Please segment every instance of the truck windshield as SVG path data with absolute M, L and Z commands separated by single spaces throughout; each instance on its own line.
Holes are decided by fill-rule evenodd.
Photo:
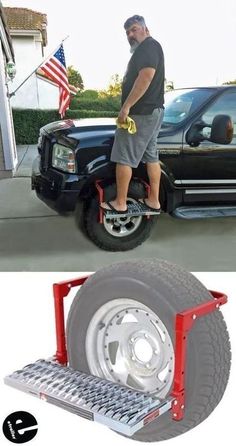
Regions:
M 206 101 L 214 94 L 214 89 L 202 89 L 188 89 L 176 90 L 170 91 L 165 94 L 165 111 L 164 115 L 163 124 L 170 125 L 177 125 L 183 121 L 192 114 Z

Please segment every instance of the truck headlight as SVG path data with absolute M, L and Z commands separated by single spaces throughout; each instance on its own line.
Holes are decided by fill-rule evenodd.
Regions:
M 39 135 L 38 140 L 38 148 L 41 148 L 42 140 L 42 135 Z
M 52 166 L 54 167 L 70 173 L 75 173 L 75 153 L 69 148 L 65 146 L 56 143 L 53 145 L 52 162 Z

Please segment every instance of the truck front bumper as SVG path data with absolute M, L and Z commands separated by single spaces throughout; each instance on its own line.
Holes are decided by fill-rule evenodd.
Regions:
M 48 169 L 45 173 L 40 170 L 40 157 L 37 157 L 34 161 L 32 166 L 31 187 L 36 192 L 37 196 L 51 208 L 61 213 L 66 212 L 73 211 L 78 200 L 81 188 L 85 182 L 77 176 L 79 175 L 73 175 L 61 172 L 54 169 Z

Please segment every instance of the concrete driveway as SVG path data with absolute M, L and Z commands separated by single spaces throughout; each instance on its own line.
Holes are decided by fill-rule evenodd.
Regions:
M 22 154 L 16 178 L 0 180 L 0 271 L 94 271 L 102 266 L 122 260 L 157 257 L 179 264 L 191 271 L 235 271 L 236 267 L 235 259 L 236 245 L 236 220 L 232 218 L 225 218 L 198 220 L 179 220 L 166 215 L 161 215 L 149 239 L 142 245 L 134 250 L 123 253 L 112 253 L 100 250 L 76 228 L 72 215 L 67 217 L 59 216 L 40 201 L 30 189 L 30 175 L 32 160 L 37 152 L 35 146 L 24 146 L 20 148 Z

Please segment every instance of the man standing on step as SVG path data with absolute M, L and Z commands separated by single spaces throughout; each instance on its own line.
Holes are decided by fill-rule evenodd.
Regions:
M 126 122 L 128 116 L 134 120 L 136 125 L 137 131 L 133 134 L 122 128 L 117 128 L 111 155 L 111 161 L 116 162 L 116 174 L 117 196 L 113 201 L 101 203 L 101 208 L 105 210 L 112 210 L 117 214 L 127 212 L 127 196 L 129 184 L 132 176 L 132 168 L 136 168 L 142 160 L 146 164 L 150 187 L 150 193 L 148 197 L 144 202 L 146 208 L 160 212 L 159 191 L 161 173 L 157 145 L 157 138 L 162 123 L 164 111 L 164 57 L 161 45 L 151 37 L 147 28 L 143 16 L 135 15 L 126 20 L 124 26 L 132 55 L 125 74 L 122 85 L 122 106 L 118 116 L 118 123 L 122 125 Z

